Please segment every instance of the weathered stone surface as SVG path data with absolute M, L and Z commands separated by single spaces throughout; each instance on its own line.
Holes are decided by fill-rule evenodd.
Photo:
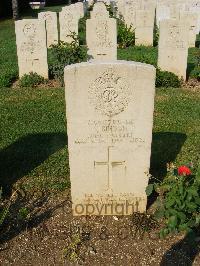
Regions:
M 173 72 L 181 78 L 186 79 L 187 60 L 188 54 L 188 25 L 180 20 L 164 20 L 160 22 L 160 34 L 159 41 L 158 62 L 158 66 L 163 70 Z
M 59 13 L 60 31 L 60 40 L 65 42 L 70 43 L 73 41 L 73 38 L 70 36 L 74 34 L 78 35 L 78 22 L 80 18 L 80 15 L 78 11 L 74 7 L 74 5 L 69 5 L 71 6 L 64 7 L 60 13 Z
M 38 15 L 38 19 L 44 20 L 46 24 L 47 40 L 47 47 L 51 47 L 50 46 L 58 43 L 58 36 L 57 19 L 57 14 L 56 12 L 52 12 L 48 11 L 49 12 L 40 12 Z
M 190 11 L 182 11 L 180 14 L 180 18 L 182 21 L 187 23 L 189 27 L 189 37 L 188 39 L 189 43 L 189 47 L 195 47 L 196 39 L 196 35 L 198 34 L 199 28 L 198 22 L 199 22 L 198 14 Z
M 104 215 L 120 214 L 127 215 L 133 212 L 144 212 L 146 209 L 147 198 L 145 193 L 145 189 L 148 183 L 148 175 L 150 164 L 154 102 L 155 82 L 155 69 L 153 66 L 140 63 L 123 61 L 105 62 L 93 62 L 84 63 L 68 66 L 65 69 L 66 102 L 68 142 L 72 199 L 74 215 L 83 215 L 87 214 Z
M 45 22 L 35 19 L 24 19 L 15 22 L 15 29 L 16 37 L 17 51 L 19 71 L 19 75 L 21 78 L 24 74 L 28 74 L 31 72 L 35 72 L 44 77 L 44 78 L 48 78 L 47 50 L 46 43 L 46 37 Z
M 109 18 L 109 14 L 106 9 L 104 3 L 98 2 L 100 3 L 96 3 L 91 14 L 91 19 L 88 19 L 86 23 L 86 40 L 88 48 L 88 55 L 90 59 L 101 60 L 113 60 L 117 59 L 117 30 L 116 19 L 112 18 Z
M 136 22 L 135 37 L 135 41 L 136 45 L 141 45 L 152 46 L 153 44 L 153 34 L 154 26 L 155 10 L 153 9 L 149 9 L 151 10 L 137 10 L 136 13 Z

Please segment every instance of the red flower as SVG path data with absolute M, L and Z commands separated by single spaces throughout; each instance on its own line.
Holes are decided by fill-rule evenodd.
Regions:
M 191 175 L 192 174 L 190 169 L 188 167 L 184 166 L 180 166 L 178 169 L 178 174 L 181 175 Z

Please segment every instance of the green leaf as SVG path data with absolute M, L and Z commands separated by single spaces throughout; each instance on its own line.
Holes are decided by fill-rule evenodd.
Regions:
M 179 226 L 179 230 L 182 231 L 187 231 L 188 230 L 188 226 L 187 223 L 183 223 L 185 224 L 180 224 Z
M 5 207 L 0 213 L 0 225 L 2 225 L 5 219 L 9 212 L 9 207 Z
M 170 198 L 170 199 L 166 201 L 166 207 L 168 208 L 172 206 L 173 205 L 175 205 L 173 204 L 177 201 L 176 200 L 175 198 Z
M 175 228 L 177 224 L 177 216 L 173 215 L 175 216 L 171 216 L 168 221 L 168 226 L 171 228 Z
M 188 191 L 188 193 L 192 195 L 193 196 L 198 197 L 199 196 L 197 190 L 197 188 L 196 190 L 193 186 L 193 188 L 189 188 Z
M 154 189 L 154 184 L 149 184 L 146 188 L 146 195 L 149 196 L 151 195 Z
M 166 228 L 162 229 L 161 228 L 159 235 L 161 236 L 159 237 L 163 239 L 164 238 L 169 234 L 169 230 Z
M 198 197 L 195 198 L 195 203 L 198 205 L 200 205 L 200 198 Z
M 159 209 L 155 211 L 157 212 L 154 213 L 154 215 L 156 219 L 160 219 L 164 217 L 165 215 L 165 210 L 163 209 Z
M 186 202 L 186 206 L 190 209 L 191 209 L 191 211 L 195 210 L 197 207 L 197 205 L 193 202 Z

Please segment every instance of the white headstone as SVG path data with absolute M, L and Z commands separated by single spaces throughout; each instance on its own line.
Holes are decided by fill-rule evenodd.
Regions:
M 24 74 L 28 74 L 31 72 L 37 73 L 45 78 L 48 78 L 47 50 L 46 43 L 46 37 L 45 22 L 35 19 L 24 19 L 15 22 L 15 29 L 16 37 L 17 51 L 19 71 L 19 75 L 21 78 Z
M 137 10 L 136 13 L 136 22 L 135 37 L 135 41 L 136 45 L 141 45 L 152 46 L 153 44 L 153 34 L 154 26 L 155 10 L 153 9 L 149 9 L 151 10 Z
M 129 27 L 132 26 L 133 29 L 137 28 L 136 27 L 136 11 L 138 7 L 137 3 L 136 1 L 126 0 L 124 4 L 125 5 L 124 8 L 124 16 L 123 14 L 125 24 Z
M 75 6 L 71 5 L 61 9 L 63 10 L 59 13 L 60 31 L 60 40 L 65 42 L 70 43 L 74 40 L 73 39 L 71 36 L 75 33 L 77 36 L 78 34 L 78 24 L 80 17 L 79 13 L 77 11 L 74 7 Z
M 175 73 L 180 78 L 186 79 L 187 60 L 188 54 L 188 25 L 183 22 L 179 20 L 164 20 L 160 22 L 160 35 L 159 39 L 158 60 L 158 66 L 161 70 L 168 71 Z
M 140 63 L 123 61 L 97 62 L 91 62 L 72 65 L 65 68 L 66 104 L 68 141 L 70 169 L 71 188 L 73 207 L 73 215 L 80 215 L 91 214 L 100 215 L 128 215 L 134 212 L 145 212 L 147 200 L 145 189 L 148 183 L 148 175 L 150 164 L 154 102 L 155 82 L 155 69 L 153 66 Z
M 112 18 L 109 18 L 109 14 L 104 4 L 100 2 L 95 4 L 92 12 L 91 13 L 91 19 L 88 19 L 86 23 L 86 39 L 88 50 L 88 54 L 91 59 L 100 60 L 116 60 L 117 58 L 117 30 L 116 19 Z
M 76 3 L 73 5 L 74 7 L 77 11 L 79 18 L 85 17 L 84 16 L 84 6 L 83 2 L 80 2 Z
M 156 23 L 159 28 L 159 25 L 160 21 L 167 19 L 170 19 L 170 8 L 168 6 L 164 5 L 160 5 L 162 4 L 158 5 L 157 4 L 156 13 Z
M 47 40 L 47 47 L 51 47 L 50 46 L 58 43 L 58 36 L 57 19 L 57 14 L 56 12 L 52 12 L 48 11 L 49 12 L 40 12 L 38 15 L 38 19 L 44 20 L 46 24 Z
M 190 11 L 184 11 L 180 13 L 180 19 L 184 22 L 186 22 L 189 26 L 189 47 L 195 47 L 196 39 L 196 35 L 198 34 L 199 28 L 198 22 L 199 22 L 198 14 Z

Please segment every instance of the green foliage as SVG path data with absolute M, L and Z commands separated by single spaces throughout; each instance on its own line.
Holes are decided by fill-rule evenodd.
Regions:
M 200 66 L 197 66 L 191 71 L 190 76 L 192 78 L 194 78 L 198 80 L 199 82 L 200 80 Z
M 28 209 L 26 207 L 22 207 L 19 211 L 18 214 L 18 218 L 22 220 L 25 220 L 29 217 L 30 213 Z
M 118 26 L 117 39 L 118 47 L 121 48 L 126 48 L 130 46 L 134 46 L 135 44 L 135 29 L 131 26 L 128 27 L 125 23 L 123 19 L 124 18 L 121 18 L 117 20 L 117 28 Z
M 200 191 L 200 166 L 197 170 L 195 175 L 178 175 L 177 169 L 173 167 L 168 169 L 168 173 L 166 177 L 162 182 L 151 184 L 147 187 L 146 192 L 148 196 L 155 190 L 159 194 L 156 204 L 157 208 L 154 216 L 158 219 L 163 219 L 165 223 L 164 228 L 160 232 L 160 236 L 162 238 L 171 233 L 175 233 L 183 231 L 189 233 L 200 225 L 200 197 L 199 199 Z
M 79 40 L 75 33 L 73 33 L 70 37 L 74 40 L 70 43 L 66 43 L 61 41 L 56 45 L 52 45 L 50 51 L 49 50 L 50 56 L 50 65 L 49 63 L 50 72 L 53 76 L 54 78 L 59 80 L 62 86 L 64 83 L 64 69 L 66 65 L 68 65 L 83 62 L 81 61 L 86 61 L 87 57 L 87 50 L 84 46 L 79 46 Z
M 72 236 L 72 241 L 67 248 L 64 249 L 63 252 L 64 257 L 68 259 L 71 262 L 75 262 L 77 261 L 79 257 L 78 253 L 79 247 L 81 244 L 81 240 L 79 235 L 77 234 L 76 234 Z
M 113 18 L 114 16 L 115 18 L 115 13 L 113 8 L 112 5 L 106 5 L 107 10 L 109 13 L 109 17 Z
M 154 47 L 136 46 L 132 46 L 134 47 L 129 47 L 125 49 L 118 49 L 118 59 L 123 60 L 140 62 L 150 64 L 155 66 L 156 68 L 157 62 L 157 49 Z
M 157 88 L 162 87 L 168 88 L 170 87 L 177 88 L 181 87 L 181 80 L 173 73 L 166 71 L 161 71 L 161 70 L 157 68 L 156 73 L 156 86 Z
M 78 37 L 79 39 L 79 45 L 86 45 L 86 20 L 89 18 L 85 16 L 86 17 L 81 18 L 79 21 Z
M 157 25 L 155 23 L 154 27 L 153 36 L 153 46 L 157 46 L 158 45 L 159 37 L 159 30 Z
M 45 79 L 41 76 L 36 73 L 31 72 L 30 74 L 26 74 L 22 77 L 21 78 L 19 82 L 19 86 L 22 87 L 35 87 L 39 85 L 45 81 Z

